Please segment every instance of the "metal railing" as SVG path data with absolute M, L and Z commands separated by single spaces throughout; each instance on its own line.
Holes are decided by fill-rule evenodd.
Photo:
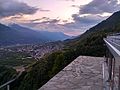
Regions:
M 106 59 L 105 63 L 107 63 L 103 65 L 104 67 L 104 73 L 107 72 L 108 74 L 107 79 L 108 77 L 108 80 L 104 80 L 105 86 L 105 88 L 107 84 L 107 87 L 110 87 L 108 88 L 103 89 L 106 90 L 120 90 L 120 62 L 119 64 L 120 60 L 120 33 L 116 33 L 118 34 L 112 34 L 114 35 L 106 36 L 108 37 L 104 39 L 105 42 L 108 49 L 106 53 L 107 55 L 106 54 Z M 106 70 L 105 67 L 109 68 Z M 119 67 L 116 67 L 117 66 Z
M 20 77 L 23 71 L 20 71 L 22 72 L 18 72 L 20 73 L 13 79 L 1 85 L 0 88 L 1 89 L 7 86 L 7 90 L 10 90 L 10 84 Z

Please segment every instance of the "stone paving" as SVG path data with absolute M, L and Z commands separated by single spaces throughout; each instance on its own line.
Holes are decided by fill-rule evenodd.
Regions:
M 104 62 L 104 58 L 98 57 L 81 56 L 80 56 L 71 63 L 67 66 L 61 71 L 51 79 L 44 85 L 38 90 L 103 90 L 103 81 L 102 77 L 103 79 L 102 70 L 102 63 Z

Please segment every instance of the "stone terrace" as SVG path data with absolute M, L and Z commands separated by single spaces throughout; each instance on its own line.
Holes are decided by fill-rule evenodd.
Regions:
M 104 58 L 98 57 L 81 56 L 80 56 L 71 63 L 67 66 L 61 71 L 51 79 L 44 85 L 38 90 L 103 90 L 103 82 L 102 77 L 103 79 L 102 70 L 102 63 L 104 62 Z

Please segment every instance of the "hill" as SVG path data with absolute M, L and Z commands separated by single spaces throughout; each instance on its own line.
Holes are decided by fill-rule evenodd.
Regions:
M 75 53 L 78 55 L 76 56 L 81 55 L 96 56 L 104 56 L 105 54 L 105 47 L 103 39 L 104 38 L 108 35 L 112 34 L 113 33 L 119 33 L 120 31 L 120 11 L 119 11 L 117 12 L 116 12 L 111 16 L 105 20 L 93 27 L 86 31 L 85 33 L 78 37 L 74 39 L 70 40 L 65 40 L 65 42 L 63 43 L 65 43 L 67 47 L 65 48 L 73 48 L 71 49 L 75 50 Z

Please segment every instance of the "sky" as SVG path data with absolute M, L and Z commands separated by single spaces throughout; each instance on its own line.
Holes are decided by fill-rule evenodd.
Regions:
M 68 35 L 74 36 L 79 35 L 83 33 L 90 28 L 95 25 L 109 17 L 113 13 L 120 10 L 120 0 L 0 0 L 0 23 L 6 24 L 14 23 L 28 27 L 38 30 L 41 30 L 53 32 L 62 32 Z

